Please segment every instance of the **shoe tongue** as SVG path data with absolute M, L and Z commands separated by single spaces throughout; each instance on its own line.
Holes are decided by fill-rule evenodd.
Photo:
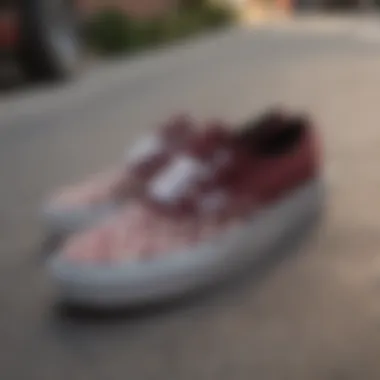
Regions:
M 207 176 L 207 166 L 200 161 L 190 156 L 185 155 L 176 158 L 176 160 L 171 163 L 153 178 L 147 187 L 147 194 L 149 199 L 164 205 L 177 205 L 197 183 Z
M 193 123 L 189 116 L 184 115 L 180 115 L 171 119 L 167 124 L 163 125 L 159 131 L 151 134 L 140 140 L 126 153 L 126 161 L 132 165 L 138 165 L 155 158 L 160 155 L 165 154 L 171 146 L 178 144 L 180 145 L 191 137 L 193 129 Z
M 224 128 L 219 124 L 212 124 L 204 132 L 196 136 L 190 144 L 187 153 L 180 155 L 170 163 L 159 173 L 155 177 L 148 186 L 148 196 L 149 198 L 162 204 L 173 205 L 178 204 L 192 192 L 192 190 L 198 188 L 203 183 L 211 180 L 215 170 L 224 165 L 228 157 L 224 157 L 223 152 L 228 156 L 228 152 L 223 151 L 228 141 L 228 134 Z
M 212 122 L 207 125 L 205 131 L 193 141 L 191 152 L 194 156 L 202 160 L 207 160 L 212 157 L 218 149 L 225 148 L 229 146 L 230 135 L 227 130 L 222 123 L 218 122 Z
M 172 118 L 168 123 L 163 126 L 163 134 L 165 138 L 170 139 L 174 139 L 176 140 L 183 137 L 185 138 L 190 135 L 194 125 L 194 123 L 190 116 L 183 114 L 185 115 L 178 115 Z

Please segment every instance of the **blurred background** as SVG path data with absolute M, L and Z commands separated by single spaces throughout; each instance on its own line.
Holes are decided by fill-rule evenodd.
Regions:
M 379 169 L 380 26 L 377 0 L 258 0 L 254 1 L 108 0 L 0 0 L 0 226 L 0 337 L 0 378 L 48 380 L 73 379 L 110 379 L 124 376 L 139 379 L 351 379 L 379 380 L 380 323 L 380 218 L 378 210 Z M 39 206 L 52 189 L 76 181 L 116 162 L 137 137 L 151 130 L 174 113 L 185 111 L 199 118 L 220 117 L 235 126 L 273 104 L 282 104 L 312 114 L 325 147 L 324 156 L 328 198 L 322 223 L 301 246 L 282 247 L 242 279 L 220 291 L 177 305 L 104 317 L 58 310 L 41 261 L 41 244 L 45 232 L 39 221 Z

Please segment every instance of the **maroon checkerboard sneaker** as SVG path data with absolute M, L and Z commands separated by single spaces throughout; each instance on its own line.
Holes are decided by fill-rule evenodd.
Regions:
M 166 163 L 175 152 L 183 147 L 195 131 L 193 121 L 184 115 L 172 119 L 157 132 L 142 139 L 125 153 L 125 162 L 121 167 L 99 174 L 79 184 L 61 189 L 54 194 L 44 206 L 43 211 L 44 220 L 50 230 L 58 234 L 64 234 L 78 231 L 94 224 L 107 215 L 114 212 L 127 200 L 135 194 L 140 192 L 147 180 L 162 166 Z
M 60 290 L 60 296 L 66 301 L 94 306 L 109 306 L 149 302 L 180 295 L 211 283 L 246 265 L 289 234 L 293 233 L 318 212 L 321 205 L 322 187 L 319 178 L 319 152 L 314 130 L 307 119 L 270 113 L 253 125 L 248 125 L 242 131 L 234 132 L 214 123 L 192 139 L 176 158 L 167 162 L 148 180 L 140 197 L 129 202 L 120 213 L 109 218 L 94 228 L 70 237 L 59 252 L 53 255 L 49 265 L 52 277 Z

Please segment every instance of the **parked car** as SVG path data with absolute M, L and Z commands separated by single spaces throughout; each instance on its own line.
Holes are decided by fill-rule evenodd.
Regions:
M 81 58 L 81 46 L 79 36 L 79 13 L 74 0 L 0 0 L 0 49 L 1 57 L 15 59 L 29 78 L 40 80 L 62 79 L 70 77 L 77 71 Z

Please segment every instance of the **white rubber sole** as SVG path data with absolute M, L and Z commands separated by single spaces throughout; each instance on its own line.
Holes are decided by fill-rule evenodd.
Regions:
M 125 306 L 160 301 L 190 292 L 224 278 L 239 268 L 244 267 L 275 246 L 279 240 L 295 232 L 319 213 L 323 203 L 324 186 L 320 180 L 312 180 L 269 209 L 257 214 L 249 222 L 222 235 L 215 241 L 190 249 L 146 261 L 130 261 L 116 265 L 75 264 L 63 259 L 59 253 L 52 256 L 48 263 L 48 267 L 53 282 L 62 301 L 84 306 L 103 307 Z

